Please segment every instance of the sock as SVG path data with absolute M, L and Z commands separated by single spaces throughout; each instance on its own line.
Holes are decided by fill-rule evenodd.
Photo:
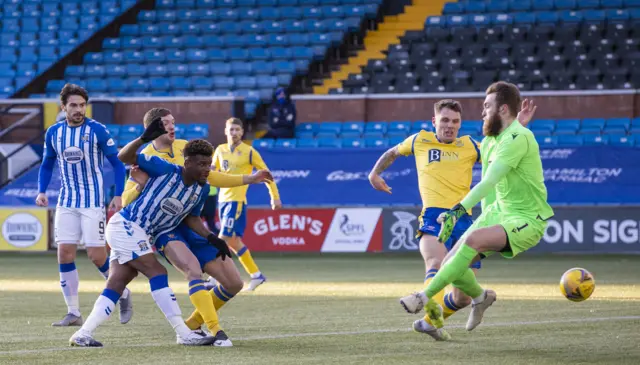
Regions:
M 120 297 L 120 294 L 110 289 L 104 289 L 102 293 L 98 298 L 95 303 L 92 311 L 87 319 L 84 323 L 81 329 L 82 332 L 87 334 L 92 335 L 96 328 L 108 319 L 115 308 L 116 304 Z
M 459 278 L 452 282 L 453 286 L 459 289 L 472 298 L 476 304 L 480 302 L 484 299 L 484 290 L 478 283 L 475 274 L 471 268 L 467 268 L 467 269 Z
M 109 258 L 108 256 L 104 264 L 100 267 L 98 267 L 98 269 L 103 277 L 106 279 L 108 278 L 109 272 Z
M 68 308 L 67 312 L 80 317 L 78 292 L 79 284 L 79 276 L 74 262 L 64 264 L 59 264 L 60 279 L 60 283 L 64 298 Z
M 199 313 L 210 332 L 210 333 L 215 334 L 220 330 L 221 330 L 217 313 L 210 296 L 209 295 L 204 286 L 203 280 L 192 280 L 189 284 L 189 291 L 190 299 L 195 308 L 195 311 Z
M 188 337 L 191 331 L 185 324 L 181 316 L 181 311 L 176 298 L 172 290 L 168 286 L 168 276 L 165 274 L 161 274 L 149 279 L 152 297 L 171 325 L 178 335 L 182 337 Z
M 438 271 L 437 269 L 430 269 L 427 273 L 425 278 L 424 285 L 425 290 L 436 275 Z M 444 302 L 444 289 L 433 296 L 432 299 L 436 301 L 438 303 L 444 308 L 445 307 Z M 424 320 L 428 323 L 432 325 L 431 321 L 428 315 L 426 314 L 425 313 Z
M 463 243 L 454 256 L 446 263 L 440 269 L 436 275 L 429 284 L 427 288 L 424 292 L 428 298 L 431 298 L 444 289 L 448 285 L 463 275 L 464 275 L 466 270 L 470 270 L 469 266 L 473 259 L 477 256 L 478 252 L 472 248 Z M 465 291 L 465 294 L 475 297 L 478 295 L 471 295 Z
M 261 273 L 260 272 L 247 247 L 245 246 L 236 253 L 238 257 L 246 272 L 251 275 L 252 278 L 259 277 Z
M 225 289 L 218 283 L 217 286 L 209 292 L 214 305 L 216 311 L 217 311 L 232 298 L 235 297 Z M 200 328 L 204 322 L 203 318 L 196 309 L 191 315 L 185 322 L 188 327 L 193 330 Z

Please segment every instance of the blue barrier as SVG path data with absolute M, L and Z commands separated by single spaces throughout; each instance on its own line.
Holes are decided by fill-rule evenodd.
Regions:
M 287 206 L 359 206 L 363 205 L 380 206 L 421 206 L 417 185 L 415 161 L 413 157 L 400 157 L 383 175 L 393 190 L 392 195 L 372 190 L 367 178 L 368 173 L 385 149 L 282 149 L 259 150 L 262 156 L 276 178 L 283 202 Z M 561 149 L 542 149 L 541 154 L 550 201 L 554 205 L 571 204 L 575 205 L 622 204 L 640 205 L 640 149 L 605 147 L 581 147 Z M 36 168 L 0 190 L 0 206 L 32 206 L 37 192 L 38 169 Z M 269 197 L 266 187 L 254 186 L 249 189 L 248 200 L 250 206 L 269 206 Z M 47 192 L 51 205 L 56 204 L 60 183 L 56 167 Z M 113 184 L 113 171 L 109 163 L 104 163 L 105 188 L 110 189 Z M 480 165 L 476 165 L 474 172 L 474 185 L 480 179 Z

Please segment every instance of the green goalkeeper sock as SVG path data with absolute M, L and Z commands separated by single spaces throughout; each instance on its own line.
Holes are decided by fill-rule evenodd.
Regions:
M 429 299 L 442 290 L 448 285 L 463 276 L 471 263 L 478 253 L 476 250 L 463 243 L 455 255 L 443 265 L 425 290 L 425 294 Z
M 462 276 L 452 282 L 452 285 L 460 290 L 472 298 L 476 298 L 480 296 L 485 290 L 480 286 L 472 269 L 468 268 Z

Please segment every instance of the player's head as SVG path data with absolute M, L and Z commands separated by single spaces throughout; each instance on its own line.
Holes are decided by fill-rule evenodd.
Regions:
M 497 136 L 502 130 L 505 123 L 512 122 L 516 117 L 519 111 L 521 100 L 520 92 L 516 85 L 502 81 L 499 81 L 489 86 L 486 91 L 486 97 L 483 106 L 483 132 L 485 136 Z
M 65 112 L 68 123 L 73 124 L 80 124 L 84 121 L 88 99 L 88 92 L 80 86 L 67 83 L 62 89 L 60 93 L 60 98 L 62 110 Z
M 434 104 L 434 116 L 432 120 L 438 140 L 445 143 L 451 143 L 457 138 L 461 123 L 461 118 L 462 108 L 461 104 L 457 101 L 449 99 L 443 99 Z
M 228 143 L 232 144 L 236 144 L 240 142 L 243 134 L 243 124 L 241 120 L 237 118 L 229 118 L 226 122 L 225 130 L 225 134 L 227 138 Z
M 168 132 L 157 138 L 156 141 L 166 144 L 172 144 L 175 140 L 175 120 L 171 113 L 170 109 L 162 108 L 152 108 L 144 115 L 143 120 L 143 124 L 145 128 L 155 119 L 160 116 L 162 121 L 165 129 Z
M 187 176 L 201 184 L 206 184 L 211 167 L 212 161 L 212 157 L 214 150 L 212 145 L 207 141 L 203 139 L 196 139 L 187 143 L 183 151 L 185 160 L 184 166 Z

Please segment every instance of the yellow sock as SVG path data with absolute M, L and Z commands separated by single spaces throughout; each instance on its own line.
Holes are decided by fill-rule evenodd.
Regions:
M 213 304 L 216 311 L 220 310 L 220 308 L 226 304 L 234 296 L 226 290 L 219 284 L 215 287 L 209 292 L 210 296 L 210 300 Z M 200 328 L 204 322 L 204 320 L 197 308 L 185 322 L 188 327 L 193 330 Z
M 433 278 L 437 273 L 438 269 L 430 269 L 427 273 L 424 283 L 425 290 Z M 444 308 L 445 308 L 444 297 L 444 290 L 443 290 L 438 293 L 431 299 L 433 299 Z M 424 319 L 427 323 L 432 324 L 430 319 L 427 314 L 425 314 Z M 446 315 L 445 318 L 447 318 Z
M 245 246 L 236 253 L 241 263 L 248 274 L 252 275 L 260 272 L 247 247 Z
M 210 296 L 205 290 L 203 280 L 193 280 L 189 283 L 190 285 L 189 292 L 191 301 L 203 320 L 210 332 L 215 335 L 222 328 L 220 328 L 218 316 Z M 191 328 L 188 322 L 185 323 Z

